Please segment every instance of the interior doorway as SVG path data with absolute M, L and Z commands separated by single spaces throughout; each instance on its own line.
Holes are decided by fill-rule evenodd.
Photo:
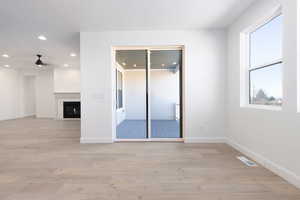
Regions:
M 116 119 L 115 122 L 116 141 L 183 141 L 183 88 L 183 47 L 156 48 L 152 47 L 150 48 L 115 48 L 114 55 L 115 95 L 115 104 L 114 106 Z

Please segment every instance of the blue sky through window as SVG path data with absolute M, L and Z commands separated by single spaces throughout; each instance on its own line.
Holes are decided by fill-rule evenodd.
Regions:
M 258 92 L 259 89 L 261 89 L 265 92 L 268 97 L 282 98 L 282 76 L 281 78 L 282 72 L 282 64 L 279 64 L 268 67 L 252 71 L 251 74 L 251 92 L 254 93 Z
M 260 27 L 255 31 L 250 34 L 250 68 L 261 66 L 264 66 L 265 64 L 269 64 L 282 59 L 282 42 L 283 18 L 281 14 L 270 21 L 270 22 Z M 272 96 L 276 98 L 282 98 L 282 64 L 278 64 L 276 65 L 256 70 L 251 72 L 251 96 L 256 90 L 256 92 L 261 89 L 270 97 Z

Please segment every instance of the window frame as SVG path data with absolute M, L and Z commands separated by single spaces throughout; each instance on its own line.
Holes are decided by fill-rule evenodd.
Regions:
M 282 15 L 283 16 L 282 10 L 280 6 L 278 6 L 267 15 L 258 22 L 253 25 L 249 27 L 241 33 L 240 38 L 240 42 L 241 53 L 240 57 L 241 61 L 241 79 L 240 86 L 241 84 L 240 92 L 241 96 L 240 107 L 253 108 L 268 110 L 273 110 L 278 111 L 282 110 L 283 105 L 279 106 L 273 105 L 263 105 L 251 103 L 251 72 L 265 68 L 274 66 L 280 63 L 283 66 L 284 61 L 283 56 L 281 58 L 256 66 L 251 66 L 251 34 L 258 30 L 260 28 L 269 23 L 276 18 Z M 283 81 L 280 82 L 283 86 Z M 283 72 L 282 74 L 282 80 L 283 80 Z
M 116 70 L 116 94 L 115 92 L 116 98 L 116 108 L 117 112 L 119 110 L 123 110 L 124 108 L 124 71 L 117 67 Z M 118 75 L 119 73 L 122 74 L 122 81 L 121 79 L 122 85 L 122 107 L 120 107 L 118 108 L 119 97 L 118 92 L 118 79 L 119 75 Z

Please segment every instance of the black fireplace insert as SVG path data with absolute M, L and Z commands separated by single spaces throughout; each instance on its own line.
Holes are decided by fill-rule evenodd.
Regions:
M 63 105 L 63 114 L 64 118 L 80 118 L 81 116 L 80 102 L 64 102 Z

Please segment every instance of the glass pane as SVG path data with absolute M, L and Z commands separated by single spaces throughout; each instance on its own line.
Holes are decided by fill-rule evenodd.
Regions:
M 158 51 L 151 51 L 151 55 L 150 59 L 151 63 L 150 76 L 150 95 L 150 106 L 151 132 L 151 138 L 180 138 L 180 85 L 181 63 L 181 56 L 182 54 L 180 50 L 160 50 Z
M 274 62 L 274 61 L 282 58 L 282 25 L 283 19 L 282 15 L 281 15 L 270 21 L 270 22 L 259 28 L 254 32 L 250 34 L 250 63 L 251 67 L 254 67 L 264 65 L 264 64 Z
M 282 104 L 282 64 L 277 64 L 272 66 L 259 69 L 252 71 L 250 71 L 250 103 L 253 104 L 264 105 L 268 105 L 281 106 Z
M 117 122 L 117 138 L 122 139 L 142 139 L 147 138 L 146 108 L 146 56 L 147 54 L 145 50 L 118 50 L 116 54 L 117 67 L 124 69 L 123 78 L 123 105 L 123 109 L 119 109 L 116 114 Z

